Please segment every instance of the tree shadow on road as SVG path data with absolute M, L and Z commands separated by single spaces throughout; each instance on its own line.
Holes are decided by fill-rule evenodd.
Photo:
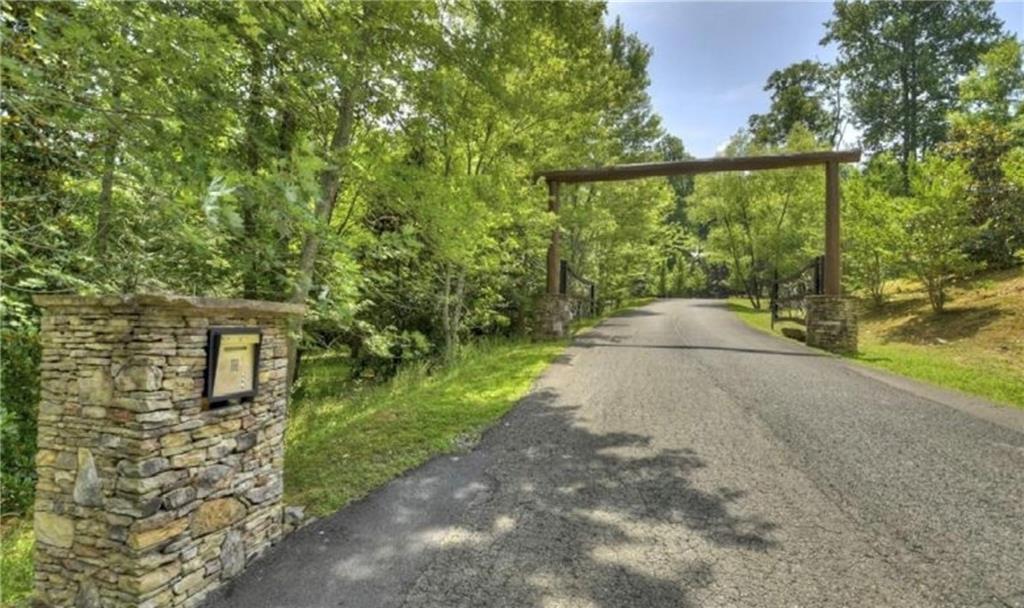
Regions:
M 633 336 L 627 335 L 617 335 L 595 330 L 575 338 L 571 346 L 581 348 L 621 348 L 667 350 L 702 350 L 717 351 L 746 354 L 758 354 L 807 357 L 828 357 L 825 353 L 803 350 L 786 350 L 734 347 L 710 345 L 674 344 L 655 344 L 625 343 Z M 571 360 L 571 356 L 563 355 L 556 359 L 555 363 L 567 363 Z
M 690 478 L 707 464 L 691 449 L 655 449 L 648 436 L 630 433 L 592 433 L 586 429 L 577 408 L 557 404 L 553 391 L 535 393 L 507 418 L 507 425 L 484 438 L 479 449 L 494 451 L 495 462 L 487 469 L 492 490 L 483 508 L 471 509 L 447 542 L 438 547 L 430 569 L 421 576 L 407 598 L 409 606 L 541 606 L 547 604 L 589 606 L 693 606 L 690 593 L 713 582 L 713 566 L 698 558 L 685 559 L 680 548 L 708 543 L 744 551 L 765 551 L 775 543 L 768 536 L 775 525 L 761 519 L 735 515 L 729 505 L 744 495 L 740 490 L 720 489 L 712 494 L 695 486 Z
M 648 309 L 649 308 L 633 308 L 621 311 L 612 314 L 609 318 L 611 319 L 656 316 L 661 316 L 663 313 Z
M 624 341 L 630 337 L 627 335 L 618 335 L 612 334 L 598 330 L 593 330 L 574 339 L 572 345 L 575 346 L 585 346 L 600 343 L 618 343 Z
M 439 459 L 391 484 L 406 491 L 386 489 L 331 517 L 317 533 L 326 537 L 324 550 L 270 558 L 260 574 L 244 574 L 231 601 L 216 606 L 248 606 L 247 597 L 259 597 L 260 590 L 245 585 L 271 587 L 282 597 L 281 585 L 322 587 L 325 606 L 407 606 L 445 608 L 465 606 L 541 607 L 546 605 L 616 607 L 648 606 L 683 607 L 696 605 L 692 593 L 714 582 L 714 565 L 699 557 L 707 545 L 754 552 L 766 551 L 776 543 L 769 536 L 775 525 L 758 517 L 735 514 L 731 508 L 744 492 L 723 487 L 710 492 L 693 483 L 694 474 L 708 465 L 691 449 L 658 449 L 650 437 L 632 433 L 594 433 L 578 408 L 558 401 L 556 392 L 545 390 L 531 394 L 495 428 L 485 434 L 476 450 L 464 457 Z M 359 538 L 360 516 L 385 508 L 406 518 L 374 527 L 387 533 Z M 441 504 L 452 514 L 448 522 L 432 518 L 410 527 L 407 519 Z M 464 477 L 452 472 L 462 459 L 483 459 L 479 472 Z
M 692 307 L 711 308 L 727 309 L 729 306 L 728 300 L 723 299 L 705 298 L 703 299 L 690 299 L 688 305 Z

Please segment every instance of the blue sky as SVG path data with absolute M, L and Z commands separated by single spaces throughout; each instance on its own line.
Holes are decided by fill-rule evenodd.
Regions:
M 652 82 L 650 92 L 656 110 L 663 118 L 666 129 L 682 139 L 688 151 L 698 157 L 713 156 L 718 148 L 746 122 L 749 114 L 766 111 L 769 103 L 767 94 L 761 89 L 772 71 L 803 59 L 834 60 L 835 49 L 818 45 L 824 33 L 823 23 L 831 16 L 832 2 L 612 2 L 608 6 L 608 20 L 621 17 L 626 27 L 653 48 L 654 54 L 649 70 Z M 1024 38 L 1024 2 L 996 2 L 996 13 L 1019 38 Z

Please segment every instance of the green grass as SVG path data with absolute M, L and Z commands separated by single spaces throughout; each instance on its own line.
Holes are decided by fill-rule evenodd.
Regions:
M 339 392 L 311 389 L 293 404 L 286 441 L 285 478 L 286 502 L 305 506 L 312 515 L 328 514 L 435 455 L 455 451 L 475 441 L 481 432 L 504 414 L 528 391 L 537 375 L 566 347 L 564 342 L 503 341 L 470 345 L 453 364 L 430 375 L 424 366 L 402 370 L 396 378 L 382 385 Z M 343 362 L 327 360 L 306 371 L 320 384 L 335 382 L 346 372 Z
M 852 361 L 944 387 L 980 396 L 1001 403 L 1024 408 L 1024 376 L 1020 371 L 997 356 L 990 356 L 975 349 L 964 348 L 963 344 L 922 344 L 886 341 L 862 329 L 860 339 L 860 353 L 844 357 Z M 730 308 L 747 324 L 757 329 L 778 335 L 782 325 L 777 324 L 774 332 L 770 327 L 770 316 L 768 312 L 754 310 L 745 299 L 733 298 L 729 302 Z
M 728 299 L 728 307 L 732 311 L 742 320 L 750 326 L 763 331 L 774 334 L 778 332 L 772 330 L 770 316 L 766 310 L 757 310 L 745 299 L 737 297 L 733 297 Z
M 32 558 L 34 543 L 31 521 L 13 520 L 4 521 L 0 535 L 0 606 L 7 608 L 24 605 L 32 590 L 33 582 L 33 567 Z

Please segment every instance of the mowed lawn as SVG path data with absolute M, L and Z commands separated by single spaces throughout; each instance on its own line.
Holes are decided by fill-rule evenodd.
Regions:
M 951 299 L 944 312 L 937 314 L 931 311 L 925 294 L 917 283 L 902 281 L 889 285 L 889 300 L 882 307 L 863 306 L 860 319 L 860 352 L 848 358 L 857 362 L 941 386 L 984 397 L 996 402 L 1024 408 L 1024 268 L 982 275 L 951 290 Z M 746 299 L 732 298 L 729 305 L 748 325 L 771 333 L 769 312 L 754 310 Z M 776 333 L 783 327 L 776 324 Z

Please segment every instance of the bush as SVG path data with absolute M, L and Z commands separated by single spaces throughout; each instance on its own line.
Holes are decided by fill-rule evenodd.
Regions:
M 39 368 L 41 349 L 37 333 L 33 330 L 18 330 L 4 329 L 0 335 L 2 342 L 0 373 L 0 474 L 0 511 L 5 514 L 24 513 L 31 507 L 34 493 L 35 475 L 34 459 L 36 450 L 36 421 L 39 396 Z
M 901 247 L 906 265 L 924 284 L 934 312 L 942 312 L 947 300 L 947 293 L 951 282 L 979 270 L 983 265 L 972 261 L 964 250 L 965 244 L 978 234 L 978 228 L 971 225 L 969 203 L 966 194 L 968 179 L 962 164 L 931 156 L 913 167 L 911 176 L 912 196 L 901 200 L 904 232 L 901 237 Z
M 404 365 L 414 361 L 426 358 L 431 352 L 432 348 L 427 338 L 419 331 L 399 330 L 393 326 L 381 328 L 370 328 L 362 338 L 361 347 L 355 355 L 353 370 L 357 375 L 391 377 Z

